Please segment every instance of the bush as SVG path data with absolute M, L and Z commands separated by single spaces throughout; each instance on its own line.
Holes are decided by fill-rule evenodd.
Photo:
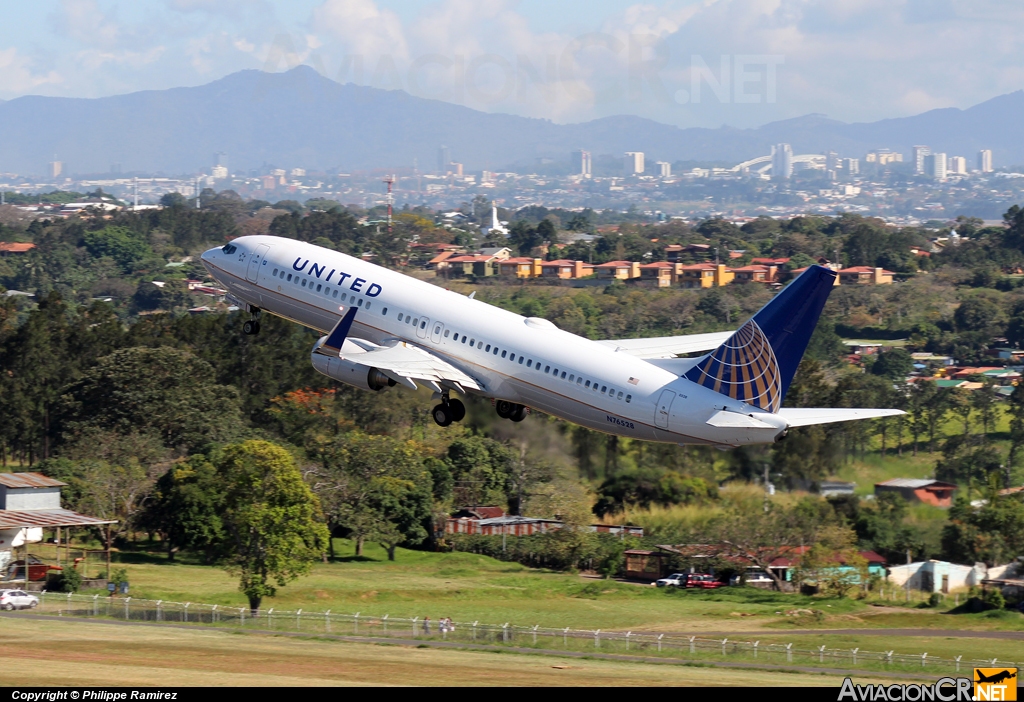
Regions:
M 65 566 L 59 573 L 51 574 L 48 579 L 47 590 L 50 591 L 70 593 L 76 592 L 81 588 L 83 576 L 74 568 Z
M 943 599 L 940 593 L 934 592 L 930 595 L 928 602 L 928 606 L 934 608 L 938 608 L 942 603 Z
M 1006 605 L 1006 602 L 1004 597 L 999 589 L 986 589 L 982 594 L 982 601 L 986 604 L 989 609 L 1004 609 Z

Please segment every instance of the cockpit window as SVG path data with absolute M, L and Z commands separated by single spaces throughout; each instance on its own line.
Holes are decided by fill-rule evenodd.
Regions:
M 234 254 L 237 250 L 237 246 L 230 244 L 226 244 L 221 250 L 226 254 Z

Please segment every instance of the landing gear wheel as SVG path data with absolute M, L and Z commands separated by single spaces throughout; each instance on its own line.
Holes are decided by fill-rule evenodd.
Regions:
M 447 427 L 454 421 L 452 409 L 448 405 L 440 404 L 433 408 L 432 412 L 432 416 L 436 424 L 442 427 Z
M 497 401 L 495 406 L 497 415 L 504 419 L 509 419 L 516 406 L 515 404 L 504 400 Z
M 453 399 L 448 402 L 448 406 L 452 414 L 452 422 L 460 422 L 465 418 L 466 412 L 465 406 L 459 399 Z
M 258 334 L 259 330 L 259 323 L 253 320 L 248 320 L 243 325 L 243 330 L 244 334 L 249 335 L 254 335 Z
M 259 321 L 255 321 L 254 324 L 254 330 L 253 334 L 256 335 L 260 334 L 261 329 L 261 325 Z
M 527 408 L 522 405 L 515 405 L 515 409 L 510 413 L 509 418 L 512 421 L 517 423 L 523 421 L 526 417 L 528 413 Z

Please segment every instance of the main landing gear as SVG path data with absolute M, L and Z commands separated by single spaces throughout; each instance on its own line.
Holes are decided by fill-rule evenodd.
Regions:
M 261 314 L 260 308 L 254 307 L 249 307 L 250 316 L 251 318 L 243 324 L 243 332 L 247 335 L 258 335 L 260 331 L 260 327 L 259 318 Z
M 528 409 L 523 405 L 510 402 L 508 401 L 500 400 L 495 403 L 496 411 L 499 417 L 510 420 L 514 422 L 519 422 L 523 421 L 528 413 Z
M 431 413 L 435 423 L 442 427 L 446 427 L 455 422 L 461 421 L 465 418 L 466 412 L 464 404 L 458 399 L 450 399 L 448 393 L 443 393 L 441 404 L 434 407 Z

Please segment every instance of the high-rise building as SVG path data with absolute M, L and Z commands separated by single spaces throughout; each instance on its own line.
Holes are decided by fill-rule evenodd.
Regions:
M 438 149 L 437 162 L 438 166 L 437 170 L 439 175 L 444 175 L 447 173 L 448 165 L 451 161 L 451 155 L 449 147 L 445 145 L 441 145 Z
M 961 156 L 953 156 L 948 158 L 947 163 L 947 175 L 967 175 L 967 169 L 966 158 Z
M 227 167 L 222 165 L 217 165 L 212 168 L 211 172 L 211 176 L 215 179 L 226 179 L 229 175 Z
M 992 151 L 988 149 L 979 151 L 977 160 L 978 170 L 985 174 L 993 171 L 992 160 Z
M 781 143 L 772 147 L 771 161 L 772 167 L 772 178 L 777 180 L 791 178 L 793 171 L 793 154 L 791 145 L 787 143 Z
M 847 175 L 859 175 L 859 159 L 855 158 L 845 158 L 841 160 L 843 169 Z
M 925 173 L 924 161 L 925 157 L 931 153 L 929 146 L 919 145 L 912 146 L 912 159 L 915 165 L 915 174 L 922 175 Z
M 924 162 L 925 175 L 932 178 L 939 180 L 945 179 L 947 175 L 947 156 L 944 152 L 925 155 Z
M 589 178 L 592 174 L 592 162 L 590 152 L 585 150 L 577 150 L 572 153 L 572 167 L 576 174 Z
M 658 168 L 659 177 L 663 178 L 667 178 L 671 176 L 671 162 L 659 161 L 655 163 Z
M 837 152 L 833 151 L 827 151 L 825 154 L 825 168 L 826 172 L 830 172 L 838 170 L 840 162 Z
M 626 152 L 624 159 L 625 175 L 639 175 L 645 172 L 644 152 Z
M 214 166 L 220 166 L 226 168 L 228 167 L 228 158 L 226 153 L 218 151 L 214 155 Z
M 449 162 L 447 165 L 447 173 L 451 174 L 458 177 L 463 177 L 463 164 L 458 162 Z
M 49 178 L 57 178 L 62 174 L 63 170 L 63 162 L 55 160 L 48 164 L 49 168 L 48 167 Z

